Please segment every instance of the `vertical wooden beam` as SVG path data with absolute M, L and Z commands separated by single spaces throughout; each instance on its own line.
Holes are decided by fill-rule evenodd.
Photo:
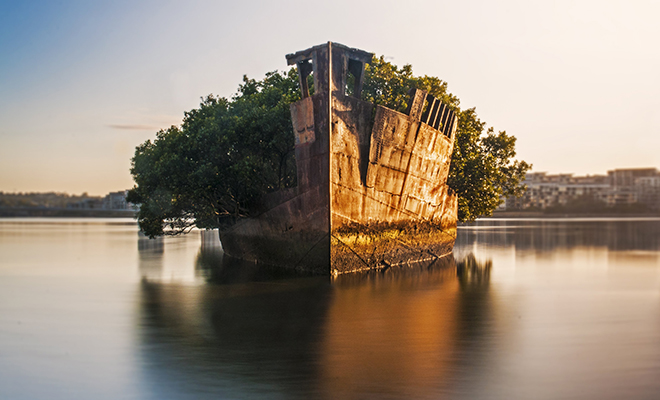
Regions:
M 434 99 L 434 101 L 433 106 L 428 119 L 427 121 L 422 121 L 427 123 L 428 125 L 433 126 L 433 122 L 434 123 L 438 113 L 439 109 L 442 104 L 440 100 L 438 99 Z
M 427 92 L 417 89 L 413 88 L 408 93 L 410 97 L 407 108 L 405 113 L 418 121 L 420 120 L 422 114 L 425 101 L 427 96 Z
M 451 110 L 450 111 L 449 107 L 446 107 L 446 109 L 445 116 L 444 114 L 441 123 L 441 131 L 446 135 L 446 131 L 447 125 L 446 127 L 448 120 L 449 122 L 449 114 Z
M 446 112 L 447 108 L 446 105 L 439 100 L 437 101 L 441 103 L 440 104 L 438 111 L 434 120 L 429 123 L 429 125 L 433 127 L 435 129 L 439 129 L 439 128 L 442 118 Z
M 458 124 L 458 119 L 454 111 L 452 111 L 451 116 L 450 124 L 445 134 L 449 139 L 453 139 L 454 134 Z
M 420 119 L 421 121 L 426 123 L 428 120 L 429 115 L 431 112 L 435 99 L 432 95 L 428 94 L 426 97 L 426 102 L 423 104 L 427 104 L 427 106 L 425 110 L 424 110 Z

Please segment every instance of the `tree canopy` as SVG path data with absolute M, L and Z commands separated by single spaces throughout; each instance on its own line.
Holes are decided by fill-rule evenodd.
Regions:
M 210 95 L 202 99 L 199 108 L 184 113 L 183 123 L 158 132 L 154 141 L 147 141 L 136 148 L 131 170 L 136 186 L 129 191 L 128 201 L 141 205 L 137 220 L 143 232 L 151 237 L 185 232 L 196 226 L 200 228 L 225 227 L 248 215 L 251 207 L 267 192 L 296 186 L 294 146 L 289 104 L 300 99 L 297 72 L 292 69 L 287 72 L 270 72 L 260 81 L 245 77 L 236 94 L 230 99 Z M 447 83 L 436 77 L 414 76 L 410 64 L 400 68 L 379 57 L 366 67 L 362 99 L 400 111 L 406 110 L 410 87 L 424 90 L 449 105 L 459 116 L 448 184 L 459 196 L 459 221 L 470 221 L 480 216 L 491 215 L 503 196 L 521 195 L 524 189 L 520 184 L 530 164 L 515 160 L 515 137 L 507 135 L 504 131 L 496 132 L 479 119 L 474 108 L 461 110 L 458 98 L 447 91 Z
M 263 194 L 277 189 L 296 186 L 295 161 L 293 157 L 294 141 L 292 132 L 289 105 L 300 98 L 297 75 L 293 70 L 285 74 L 274 72 L 268 73 L 264 79 L 259 81 L 245 77 L 236 94 L 231 100 L 210 95 L 203 99 L 198 109 L 185 112 L 182 125 L 159 131 L 154 142 L 148 140 L 136 148 L 131 170 L 136 186 L 129 191 L 127 201 L 142 205 L 138 214 L 138 222 L 143 232 L 151 237 L 162 235 L 166 226 L 172 234 L 186 232 L 193 227 L 212 228 L 229 225 L 248 214 L 250 206 L 261 198 Z
M 459 99 L 447 91 L 447 83 L 436 77 L 428 76 L 413 76 L 412 66 L 408 64 L 400 68 L 388 62 L 382 57 L 374 59 L 366 68 L 363 99 L 403 112 L 407 107 L 409 89 L 414 88 L 423 90 L 446 103 L 458 115 L 458 122 L 448 181 L 448 185 L 458 194 L 458 219 L 463 222 L 472 221 L 481 216 L 489 216 L 501 204 L 503 197 L 520 196 L 524 193 L 525 187 L 520 185 L 531 165 L 523 161 L 516 160 L 515 144 L 517 139 L 503 131 L 496 132 L 493 128 L 486 128 L 486 123 L 479 119 L 475 108 L 461 109 Z

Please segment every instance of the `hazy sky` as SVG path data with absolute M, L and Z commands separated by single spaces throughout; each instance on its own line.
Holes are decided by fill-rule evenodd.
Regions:
M 479 116 L 491 126 L 517 136 L 518 157 L 532 163 L 535 171 L 601 174 L 612 168 L 660 166 L 660 2 L 652 1 L 344 1 L 320 2 L 308 1 L 14 1 L 0 0 L 0 191 L 59 191 L 101 194 L 134 186 L 128 170 L 135 146 L 154 137 L 157 130 L 180 123 L 184 111 L 197 107 L 201 97 L 211 93 L 231 97 L 244 75 L 260 79 L 267 71 L 287 69 L 284 55 L 332 40 L 385 56 L 396 65 L 412 64 L 414 73 L 440 76 L 460 99 L 462 107 L 476 107 Z

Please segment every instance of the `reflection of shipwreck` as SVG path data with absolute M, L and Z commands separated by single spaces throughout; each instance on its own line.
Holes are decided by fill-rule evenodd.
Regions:
M 454 243 L 458 200 L 446 184 L 457 121 L 454 112 L 438 100 L 420 90 L 412 90 L 406 114 L 360 100 L 365 66 L 373 57 L 370 53 L 329 42 L 288 56 L 287 63 L 297 65 L 303 99 L 290 106 L 295 136 L 298 187 L 270 194 L 264 201 L 257 216 L 242 221 L 220 233 L 224 251 L 231 256 L 318 273 L 335 274 L 436 259 L 450 253 Z M 307 81 L 312 74 L 315 92 L 310 96 Z

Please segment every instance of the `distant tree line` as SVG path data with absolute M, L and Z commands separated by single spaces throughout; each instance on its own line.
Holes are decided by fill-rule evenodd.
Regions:
M 544 209 L 536 208 L 528 208 L 524 211 L 541 211 L 547 214 L 657 214 L 657 210 L 654 210 L 647 205 L 642 203 L 624 204 L 617 204 L 609 206 L 602 200 L 591 194 L 585 194 L 574 199 L 570 199 L 566 204 L 560 204 L 556 203 L 549 206 Z
M 43 193 L 35 192 L 29 192 L 7 193 L 0 191 L 0 207 L 9 207 L 16 208 L 20 207 L 35 208 L 39 207 L 54 208 L 66 208 L 71 205 L 89 200 L 101 201 L 102 197 L 89 195 L 85 192 L 80 195 L 71 195 L 66 193 L 54 192 L 47 192 Z

